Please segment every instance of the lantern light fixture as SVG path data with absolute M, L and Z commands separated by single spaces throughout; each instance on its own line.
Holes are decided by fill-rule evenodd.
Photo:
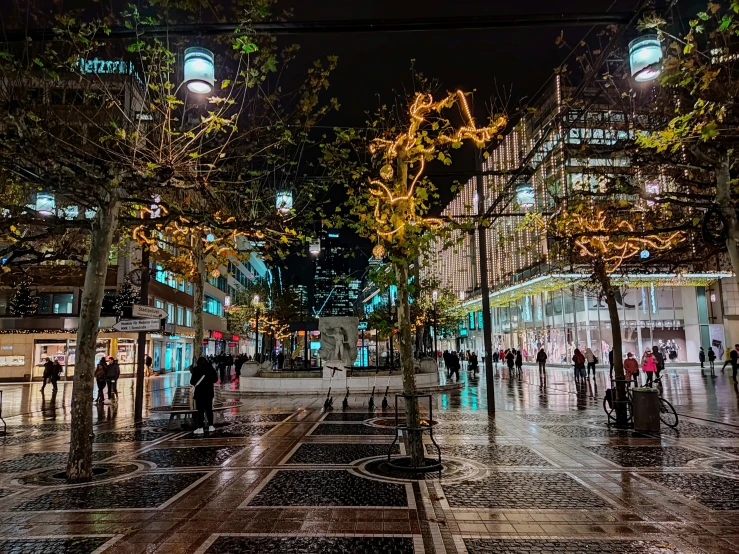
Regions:
M 437 302 L 438 298 L 438 292 L 437 290 L 433 290 L 432 295 L 432 297 L 434 304 Z
M 276 198 L 276 208 L 279 213 L 284 215 L 289 214 L 293 207 L 293 196 L 291 191 L 278 191 Z
M 315 256 L 319 255 L 321 251 L 320 239 L 317 239 L 317 240 L 310 243 L 309 248 L 309 253 Z
M 658 78 L 661 72 L 663 55 L 660 40 L 656 34 L 648 34 L 639 37 L 630 42 L 629 47 L 629 61 L 632 78 L 637 82 L 646 82 L 654 80 Z
M 643 249 L 640 253 L 640 258 L 642 259 L 646 259 L 650 257 L 650 253 L 647 249 Z
M 258 296 L 256 293 L 253 297 L 252 301 L 253 305 L 258 305 L 260 300 L 259 294 Z
M 210 50 L 200 47 L 190 47 L 185 50 L 184 59 L 184 82 L 190 92 L 197 94 L 208 94 L 213 91 L 215 82 L 214 69 L 214 55 Z

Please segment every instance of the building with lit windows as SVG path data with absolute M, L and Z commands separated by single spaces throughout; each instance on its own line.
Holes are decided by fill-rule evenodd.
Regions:
M 562 109 L 562 99 L 569 93 L 558 78 L 535 110 L 523 118 L 484 162 L 481 176 L 469 180 L 443 212 L 443 216 L 460 220 L 478 213 L 476 179 L 481 178 L 486 191 L 484 210 L 501 197 L 504 214 L 487 229 L 488 276 L 480 276 L 477 234 L 456 233 L 453 247 L 443 250 L 441 238 L 425 257 L 422 273 L 438 278 L 443 286 L 457 291 L 469 314 L 458 334 L 456 349 L 483 351 L 480 283 L 483 277 L 489 281 L 493 340 L 495 348 L 514 347 L 521 350 L 530 362 L 540 347 L 547 351 L 550 362 L 569 363 L 574 347 L 590 347 L 601 360 L 607 360 L 613 336 L 606 304 L 582 286 L 587 276 L 551 253 L 549 238 L 520 225 L 525 214 L 535 210 L 545 215 L 555 210 L 550 193 L 553 187 L 564 197 L 571 190 L 596 185 L 601 177 L 630 173 L 629 159 L 618 155 L 618 145 L 634 139 L 625 115 L 600 105 L 595 97 L 585 113 L 571 108 L 559 122 L 551 124 Z M 620 288 L 618 296 L 624 350 L 641 353 L 648 347 L 657 346 L 669 362 L 697 362 L 699 349 L 711 347 L 720 359 L 728 346 L 739 341 L 739 292 L 732 274 L 695 264 L 678 274 L 670 272 L 613 276 Z M 660 178 L 645 181 L 644 185 L 651 194 L 671 185 Z M 598 146 L 603 155 L 585 157 L 580 153 L 583 145 Z
M 353 270 L 353 260 L 354 248 L 342 240 L 338 231 L 327 231 L 321 238 L 321 253 L 315 258 L 314 289 L 312 307 L 314 317 L 339 316 L 354 316 L 358 309 L 358 300 L 361 288 L 361 270 Z

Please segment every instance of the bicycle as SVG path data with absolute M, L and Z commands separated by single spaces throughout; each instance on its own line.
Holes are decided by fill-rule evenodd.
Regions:
M 616 405 L 623 403 L 626 406 L 627 416 L 625 423 L 631 424 L 633 419 L 633 392 L 631 388 L 631 380 L 622 380 L 612 379 L 612 387 L 606 391 L 606 395 L 604 397 L 603 406 L 608 418 L 608 423 L 610 426 L 611 421 L 616 422 Z M 659 399 L 659 412 L 660 421 L 667 426 L 674 429 L 678 426 L 679 421 L 678 416 L 674 408 L 670 402 L 662 397 L 658 389 Z M 618 399 L 617 386 L 617 382 L 625 382 L 626 398 L 623 400 Z

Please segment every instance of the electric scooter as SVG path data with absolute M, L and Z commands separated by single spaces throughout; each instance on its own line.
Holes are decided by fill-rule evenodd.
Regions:
M 331 392 L 332 388 L 331 386 L 331 382 L 336 371 L 343 371 L 339 368 L 329 367 L 332 371 L 330 379 L 329 387 L 326 398 L 324 402 L 324 410 L 326 411 L 333 408 L 333 397 L 331 397 Z

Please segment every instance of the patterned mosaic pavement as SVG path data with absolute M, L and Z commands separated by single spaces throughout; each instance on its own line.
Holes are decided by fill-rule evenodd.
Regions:
M 27 385 L 6 393 L 11 402 L 8 436 L 0 439 L 0 554 L 133 554 L 150 553 L 411 554 L 606 553 L 625 554 L 722 553 L 739 552 L 739 392 L 725 375 L 701 378 L 699 369 L 668 369 L 663 392 L 681 414 L 680 428 L 657 435 L 609 429 L 601 408 L 607 375 L 599 371 L 597 384 L 577 388 L 565 370 L 550 370 L 548 384 L 540 383 L 536 369 L 524 368 L 524 378 L 510 380 L 505 372 L 495 380 L 497 415 L 488 420 L 485 377 L 467 379 L 462 391 L 438 394 L 434 400 L 434 437 L 446 462 L 445 469 L 419 480 L 387 478 L 383 471 L 373 471 L 386 458 L 395 430 L 372 425 L 375 418 L 393 419 L 392 411 L 367 411 L 368 398 L 350 397 L 351 410 L 322 413 L 323 398 L 256 397 L 244 399 L 244 407 L 230 412 L 216 432 L 197 437 L 188 430 L 167 432 L 166 419 L 156 416 L 134 425 L 132 418 L 132 384 L 122 383 L 120 404 L 95 410 L 95 481 L 71 486 L 62 479 L 70 429 L 67 384 L 62 384 L 55 405 L 41 405 L 37 385 Z M 147 408 L 166 404 L 180 375 L 148 380 Z M 392 447 L 394 455 L 406 453 L 404 440 Z M 425 446 L 429 457 L 437 454 L 428 435 Z

